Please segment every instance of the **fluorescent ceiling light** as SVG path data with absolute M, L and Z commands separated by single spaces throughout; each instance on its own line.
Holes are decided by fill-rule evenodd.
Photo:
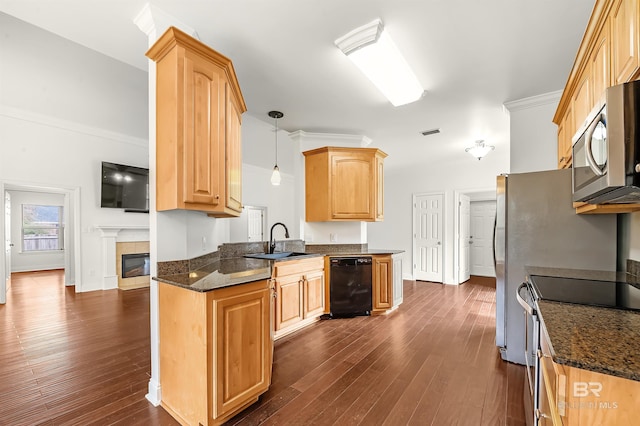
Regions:
M 403 57 L 386 31 L 380 19 L 376 20 L 366 25 L 362 26 L 335 40 L 336 46 L 355 63 L 358 68 L 364 73 L 394 106 L 398 106 L 414 102 L 422 97 L 424 90 L 417 78 Z

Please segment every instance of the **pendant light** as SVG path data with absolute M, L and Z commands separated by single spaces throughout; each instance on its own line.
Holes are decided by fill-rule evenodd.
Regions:
M 271 111 L 267 114 L 272 118 L 274 118 L 275 124 L 275 164 L 271 178 L 271 184 L 275 186 L 280 185 L 281 179 L 279 169 L 277 164 L 278 156 L 277 154 L 278 144 L 277 138 L 278 130 L 277 120 L 283 117 L 283 113 L 278 111 Z

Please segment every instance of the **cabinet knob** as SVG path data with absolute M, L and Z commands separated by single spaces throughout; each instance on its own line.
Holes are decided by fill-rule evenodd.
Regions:
M 215 195 L 215 197 L 213 197 L 217 200 L 221 198 L 220 197 L 219 195 Z

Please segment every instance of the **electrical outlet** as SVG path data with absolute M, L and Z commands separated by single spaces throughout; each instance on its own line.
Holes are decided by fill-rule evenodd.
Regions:
M 330 242 L 335 243 L 338 241 L 338 237 L 336 233 L 330 233 Z
M 206 238 L 204 235 L 202 238 L 202 250 L 205 251 L 206 249 Z

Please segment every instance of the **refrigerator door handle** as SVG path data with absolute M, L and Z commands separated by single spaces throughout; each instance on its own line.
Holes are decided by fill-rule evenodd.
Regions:
M 494 271 L 495 271 L 497 267 L 496 251 L 497 239 L 496 241 L 497 223 L 497 214 L 494 219 L 493 234 L 493 249 L 492 254 L 493 252 L 493 257 Z
M 536 315 L 534 308 L 532 307 L 521 297 L 520 292 L 523 288 L 527 289 L 527 283 L 522 282 L 516 291 L 516 298 L 518 302 L 528 314 L 532 316 Z

